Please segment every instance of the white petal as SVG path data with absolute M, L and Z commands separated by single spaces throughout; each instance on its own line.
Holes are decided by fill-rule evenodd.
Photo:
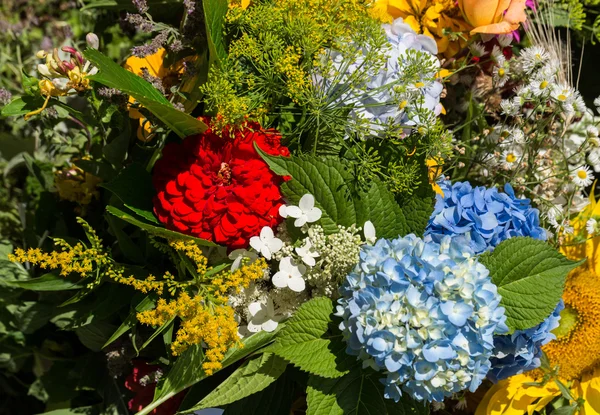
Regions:
M 247 326 L 248 331 L 255 333 L 260 332 L 262 329 L 262 324 L 254 324 L 253 322 L 249 322 Z
M 263 304 L 260 302 L 253 302 L 248 305 L 248 310 L 250 313 L 250 315 L 254 317 L 257 313 L 261 311 L 263 307 Z
M 303 214 L 303 212 L 299 207 L 295 206 L 287 206 L 286 211 L 286 212 L 289 217 L 298 218 L 302 216 Z
M 98 69 L 97 67 L 93 67 L 87 74 L 88 75 L 96 75 L 94 74 L 98 73 Z
M 237 250 L 233 250 L 228 256 L 228 258 L 233 260 L 244 256 L 244 253 L 247 251 L 244 249 L 235 249 Z
M 288 285 L 289 278 L 289 274 L 285 272 L 279 271 L 273 275 L 272 280 L 273 285 L 274 285 L 279 288 L 286 288 Z
M 294 226 L 299 228 L 303 226 L 307 222 L 307 218 L 306 215 L 302 215 L 294 221 Z
M 266 260 L 271 260 L 271 252 L 267 244 L 263 244 L 260 251 L 264 258 L 268 259 Z
M 306 255 L 308 256 L 302 256 L 302 261 L 308 265 L 312 267 L 315 266 L 316 262 L 315 258 L 311 256 Z
M 281 205 L 279 209 L 279 215 L 283 217 L 283 218 L 287 218 L 288 217 L 287 210 L 287 206 L 285 205 Z
M 307 219 L 307 222 L 311 223 L 314 222 L 318 221 L 321 217 L 322 216 L 322 212 L 319 208 L 315 207 L 314 207 L 308 211 L 305 211 L 305 215 Z
M 40 74 L 49 78 L 53 77 L 52 76 L 49 70 L 47 65 L 43 64 L 38 64 L 37 69 Z
M 233 262 L 231 267 L 231 271 L 233 272 L 240 268 L 241 263 L 243 259 L 243 256 L 238 256 Z
M 252 236 L 254 237 L 251 237 L 249 242 L 250 246 L 256 250 L 256 251 L 260 252 L 262 248 L 263 244 L 263 243 L 260 237 L 256 236 Z
M 301 263 L 297 265 L 292 265 L 293 268 L 291 270 L 290 275 L 295 278 L 298 278 L 305 274 L 306 270 L 306 266 Z
M 299 202 L 299 206 L 302 211 L 306 212 L 310 210 L 314 207 L 315 203 L 315 200 L 313 195 L 309 194 L 305 194 L 300 200 Z
M 261 231 L 260 236 L 260 237 L 263 241 L 265 240 L 269 240 L 275 237 L 272 229 L 270 227 L 266 226 L 264 226 Z
M 277 238 L 272 238 L 268 243 L 267 245 L 271 252 L 274 253 L 279 251 L 283 246 L 283 242 L 281 239 Z
M 279 264 L 279 270 L 286 273 L 286 274 L 290 274 L 294 269 L 295 267 L 292 263 L 292 258 L 288 256 L 283 258 L 282 259 Z
M 278 322 L 274 320 L 268 320 L 262 324 L 262 330 L 264 330 L 266 332 L 272 332 L 277 328 L 278 324 Z
M 288 287 L 292 290 L 296 292 L 302 292 L 305 288 L 305 282 L 303 278 L 299 277 L 295 277 L 288 280 Z
M 370 241 L 376 239 L 376 231 L 374 226 L 372 222 L 370 221 L 366 221 L 363 228 L 364 230 L 364 234 L 367 241 Z

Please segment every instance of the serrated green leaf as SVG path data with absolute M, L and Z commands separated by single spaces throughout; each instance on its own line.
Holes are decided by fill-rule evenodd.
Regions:
M 269 350 L 282 357 L 301 369 L 310 373 L 325 377 L 340 377 L 347 373 L 348 362 L 352 360 L 344 352 L 345 346 L 341 340 L 341 335 L 333 336 L 328 333 L 333 307 L 332 301 L 324 296 L 312 300 L 300 306 L 292 318 L 288 321 L 273 345 Z
M 328 379 L 317 376 L 309 377 L 307 392 L 307 415 L 363 415 L 367 414 L 380 415 L 424 415 L 428 413 L 427 406 L 416 402 L 406 395 L 397 403 L 385 398 L 383 385 L 378 381 L 383 375 L 356 368 L 344 377 L 333 379 Z
M 294 385 L 293 378 L 288 373 L 284 373 L 280 378 L 263 390 L 231 404 L 226 407 L 223 415 L 290 415 L 294 396 Z
M 204 355 L 200 346 L 194 345 L 184 352 L 177 360 L 167 375 L 165 379 L 156 390 L 153 402 L 141 410 L 135 415 L 146 415 L 154 409 L 181 391 L 190 387 L 207 377 L 201 367 Z M 270 333 L 264 332 L 257 333 L 249 337 L 242 340 L 243 347 L 237 347 L 232 349 L 227 352 L 222 363 L 223 369 L 272 342 L 279 330 Z
M 41 108 L 44 102 L 44 98 L 40 96 L 25 96 L 14 98 L 10 103 L 2 107 L 0 114 L 3 116 L 15 116 L 24 115 L 37 109 Z
M 366 221 L 372 221 L 378 237 L 393 238 L 409 233 L 409 227 L 403 211 L 395 200 L 394 196 L 379 179 L 373 179 L 367 189 L 356 189 L 351 192 L 351 186 L 354 180 L 347 163 L 331 156 L 318 158 L 308 155 L 304 155 L 297 157 L 285 157 L 268 155 L 255 145 L 258 152 L 276 174 L 284 176 L 291 176 L 292 180 L 282 183 L 281 189 L 288 202 L 296 205 L 302 196 L 308 193 L 315 197 L 315 203 L 322 211 L 320 223 L 326 235 L 339 232 L 337 225 L 342 225 L 347 227 L 352 225 L 363 226 Z
M 200 402 L 200 403 L 185 412 L 191 412 L 206 408 L 218 407 L 232 403 L 240 400 L 255 393 L 262 391 L 281 376 L 287 366 L 287 362 L 283 359 L 271 353 L 264 353 L 246 362 Z
M 209 49 L 209 67 L 214 63 L 220 65 L 227 57 L 225 42 L 223 31 L 223 27 L 228 8 L 228 0 L 204 0 L 202 4 L 204 11 L 205 26 Z
M 203 132 L 208 128 L 203 122 L 185 113 L 178 110 L 155 88 L 148 82 L 142 78 L 128 71 L 117 64 L 97 50 L 92 49 L 88 49 L 84 52 L 84 56 L 96 66 L 98 67 L 100 73 L 88 77 L 89 79 L 109 87 L 117 89 L 131 96 L 142 105 L 151 112 L 174 132 L 182 138 Z
M 38 278 L 21 281 L 14 281 L 9 284 L 14 285 L 25 289 L 37 291 L 58 291 L 78 289 L 83 287 L 64 278 L 51 273 L 47 273 Z
M 584 261 L 577 262 L 569 260 L 545 242 L 527 237 L 515 237 L 507 240 L 498 245 L 492 253 L 480 257 L 480 262 L 488 268 L 492 279 L 502 297 L 501 304 L 506 309 L 507 324 L 511 330 L 522 330 L 530 328 L 540 323 L 550 315 L 560 300 L 568 273 Z
M 420 197 L 415 195 L 406 201 L 401 207 L 407 222 L 408 233 L 413 233 L 419 237 L 423 236 L 425 230 L 430 217 L 434 209 L 434 199 L 431 197 Z
M 191 240 L 202 246 L 219 246 L 212 242 L 173 231 L 146 223 L 119 209 L 113 206 L 107 206 L 106 210 L 111 214 L 146 231 L 150 234 L 169 239 L 176 239 Z

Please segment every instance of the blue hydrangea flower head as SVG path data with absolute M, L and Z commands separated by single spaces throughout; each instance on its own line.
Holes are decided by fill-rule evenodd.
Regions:
M 564 302 L 561 300 L 551 315 L 538 325 L 532 328 L 525 330 L 517 330 L 511 335 L 496 336 L 494 340 L 494 355 L 491 359 L 492 368 L 488 373 L 487 377 L 494 382 L 531 370 L 541 367 L 542 346 L 557 338 L 551 331 L 559 327 L 560 317 L 560 313 L 564 308 Z
M 467 182 L 457 182 L 452 184 L 448 181 L 443 181 L 439 183 L 444 195 L 437 195 L 436 206 L 430 218 L 425 234 L 430 236 L 435 241 L 439 241 L 446 235 L 459 235 L 465 237 L 476 254 L 491 250 L 501 242 L 512 237 L 526 236 L 541 240 L 546 240 L 546 232 L 539 224 L 539 211 L 530 205 L 530 200 L 517 198 L 510 184 L 505 184 L 504 193 L 499 192 L 497 188 L 473 187 Z
M 374 246 L 362 246 L 359 262 L 341 287 L 336 314 L 343 320 L 340 326 L 347 345 L 347 353 L 358 356 L 364 364 L 384 373 L 385 397 L 398 401 L 403 391 L 418 400 L 439 401 L 467 388 L 473 391 L 479 386 L 489 370 L 494 343 L 494 333 L 507 334 L 506 319 L 496 287 L 491 281 L 488 270 L 478 261 L 470 247 L 458 238 L 445 237 L 438 243 L 427 239 L 423 240 L 412 234 L 395 240 L 379 239 Z
M 414 126 L 440 114 L 442 110 L 440 99 L 444 87 L 437 77 L 441 65 L 437 56 L 437 46 L 434 40 L 427 36 L 418 34 L 399 17 L 390 24 L 384 24 L 383 29 L 387 37 L 387 42 L 384 52 L 385 61 L 377 73 L 369 73 L 365 83 L 361 88 L 346 87 L 357 77 L 355 73 L 363 71 L 363 64 L 369 51 L 364 49 L 363 56 L 353 57 L 351 63 L 341 52 L 329 51 L 330 57 L 341 74 L 324 79 L 319 75 L 317 83 L 325 85 L 331 96 L 337 97 L 335 101 L 351 108 L 349 115 L 351 119 L 366 122 L 374 134 L 382 134 L 387 126 Z

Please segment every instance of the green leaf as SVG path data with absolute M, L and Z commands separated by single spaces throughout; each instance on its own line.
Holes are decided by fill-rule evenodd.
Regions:
M 15 281 L 10 283 L 11 285 L 15 285 L 25 289 L 37 291 L 58 291 L 79 289 L 83 287 L 64 278 L 51 273 L 48 273 L 38 278 L 21 281 Z
M 133 308 L 128 316 L 114 333 L 107 340 L 102 347 L 103 348 L 107 347 L 108 345 L 112 343 L 136 325 L 137 321 L 137 313 L 151 309 L 155 305 L 154 300 L 149 296 L 147 296 L 142 300 Z
M 152 179 L 150 174 L 140 163 L 132 163 L 124 169 L 110 182 L 99 185 L 108 190 L 120 199 L 124 204 L 128 208 L 138 215 L 151 222 L 158 224 L 158 221 L 152 212 L 153 206 L 153 198 L 155 194 L 155 190 L 152 184 Z
M 52 192 L 55 190 L 54 185 L 54 177 L 51 169 L 43 168 L 37 160 L 36 160 L 30 155 L 26 153 L 23 153 L 23 158 L 28 169 L 46 191 Z
M 413 233 L 418 236 L 422 237 L 430 217 L 434 209 L 434 199 L 431 197 L 424 197 L 414 196 L 406 201 L 406 203 L 401 205 L 407 224 L 407 233 Z
M 213 63 L 220 65 L 227 57 L 226 49 L 223 31 L 224 22 L 228 9 L 228 0 L 205 0 L 202 2 L 204 13 L 205 25 L 209 49 L 209 64 L 211 67 Z
M 578 407 L 577 404 L 571 404 L 573 405 L 561 407 L 553 410 L 550 415 L 574 415 L 577 411 Z
M 355 180 L 349 170 L 349 164 L 332 157 L 317 158 L 309 155 L 303 155 L 296 157 L 270 156 L 255 146 L 258 152 L 276 174 L 284 176 L 292 176 L 292 180 L 282 183 L 281 190 L 289 203 L 297 204 L 302 196 L 308 193 L 314 195 L 316 206 L 320 208 L 322 212 L 320 223 L 327 234 L 337 233 L 339 230 L 337 226 L 342 225 L 347 227 L 352 225 L 363 226 L 366 221 L 371 221 L 375 227 L 378 237 L 393 238 L 409 233 L 409 226 L 406 218 L 401 208 L 395 200 L 394 196 L 379 179 L 373 179 L 366 189 L 357 189 L 351 190 Z
M 0 112 L 1 116 L 17 116 L 24 115 L 28 113 L 38 109 L 42 107 L 44 103 L 44 99 L 40 96 L 24 96 L 14 98 L 11 102 L 3 107 Z
M 131 130 L 130 123 L 126 122 L 117 136 L 113 138 L 110 142 L 103 146 L 102 151 L 106 160 L 116 167 L 120 166 L 125 160 L 127 156 L 127 149 L 128 151 L 131 135 Z
M 319 297 L 311 300 L 301 305 L 277 338 L 275 343 L 269 350 L 287 360 L 304 371 L 324 377 L 333 378 L 342 376 L 348 372 L 345 367 L 349 359 L 344 352 L 345 346 L 341 340 L 341 335 L 333 336 L 327 334 L 331 320 L 330 316 L 333 310 L 333 305 L 331 299 L 324 297 Z M 339 355 L 348 360 L 341 360 Z
M 295 395 L 293 377 L 289 373 L 285 373 L 265 389 L 227 406 L 223 415 L 289 415 Z
M 91 350 L 96 352 L 100 351 L 107 342 L 111 335 L 115 330 L 115 326 L 104 321 L 99 321 L 76 328 L 75 333 L 81 342 L 81 343 Z
M 397 404 L 385 398 L 383 385 L 379 381 L 381 374 L 370 372 L 356 368 L 344 377 L 333 379 L 328 379 L 316 376 L 309 376 L 307 392 L 307 415 L 363 415 L 367 414 L 380 415 L 423 415 L 428 414 L 428 409 L 424 404 L 420 404 L 405 395 Z
M 203 122 L 185 113 L 178 110 L 155 88 L 151 84 L 140 77 L 128 71 L 115 63 L 108 57 L 96 50 L 88 49 L 84 52 L 84 56 L 96 66 L 97 66 L 100 72 L 87 78 L 111 88 L 115 88 L 131 96 L 142 105 L 151 112 L 174 132 L 182 138 L 203 132 L 208 128 Z
M 498 288 L 498 292 L 502 297 L 501 304 L 506 310 L 507 324 L 511 330 L 522 330 L 530 328 L 540 323 L 550 315 L 560 300 L 568 273 L 584 261 L 577 262 L 569 260 L 545 242 L 525 237 L 515 237 L 507 240 L 498 245 L 493 252 L 480 257 L 480 262 L 488 268 L 493 282 Z
M 137 413 L 136 415 L 146 415 L 164 402 L 183 390 L 188 388 L 206 378 L 207 376 L 201 368 L 204 356 L 200 346 L 194 345 L 187 350 L 178 358 L 166 377 L 164 381 L 156 390 L 153 402 Z M 279 330 L 270 333 L 264 332 L 257 333 L 249 337 L 242 340 L 243 347 L 233 348 L 227 352 L 222 363 L 223 369 L 270 343 L 275 337 Z
M 93 406 L 89 406 L 74 408 L 69 408 L 53 410 L 48 412 L 41 413 L 37 415 L 101 415 L 100 406 L 97 405 Z
M 107 210 L 109 213 L 154 235 L 169 239 L 175 239 L 192 240 L 201 246 L 219 246 L 212 242 L 173 231 L 146 223 L 119 209 L 113 206 L 107 206 Z
M 157 328 L 154 332 L 142 345 L 139 349 L 136 348 L 137 353 L 139 356 L 139 352 L 145 348 L 158 336 L 166 331 L 172 330 L 172 329 L 174 325 L 174 318 L 172 318 Z
M 287 366 L 287 362 L 283 359 L 271 353 L 265 353 L 247 361 L 222 383 L 199 403 L 185 412 L 191 412 L 206 408 L 218 407 L 235 402 L 248 396 L 261 391 L 275 381 L 285 370 Z

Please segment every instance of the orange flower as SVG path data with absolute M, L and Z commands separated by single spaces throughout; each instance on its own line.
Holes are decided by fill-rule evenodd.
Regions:
M 520 24 L 526 21 L 527 17 L 525 12 L 526 6 L 526 0 L 458 0 L 459 6 L 467 22 L 474 27 L 470 34 L 480 33 L 491 34 L 506 34 L 518 29 Z

